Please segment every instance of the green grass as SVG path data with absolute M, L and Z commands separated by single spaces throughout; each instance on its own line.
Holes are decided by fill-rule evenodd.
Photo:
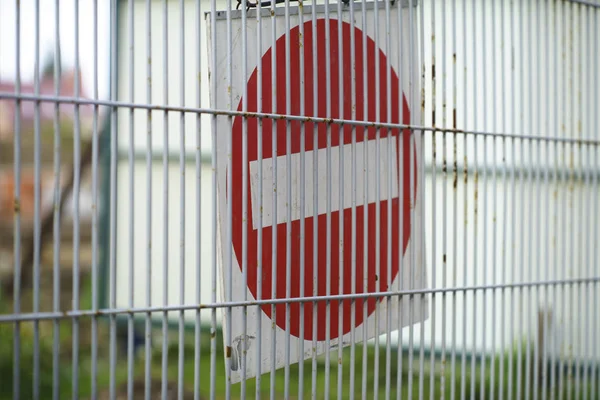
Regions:
M 408 396 L 409 386 L 409 352 L 405 348 L 401 355 L 401 369 L 398 368 L 398 354 L 396 349 L 392 349 L 389 369 L 391 398 L 396 398 L 398 393 L 397 378 L 400 373 L 402 398 L 418 398 L 421 382 L 424 398 L 430 397 L 430 377 L 434 377 L 434 397 L 439 399 L 443 393 L 448 398 L 454 385 L 456 397 L 460 398 L 463 388 L 465 397 L 470 397 L 472 388 L 479 399 L 483 391 L 487 399 L 493 384 L 494 397 L 499 398 L 500 389 L 506 398 L 509 388 L 508 376 L 511 371 L 513 398 L 517 398 L 517 378 L 520 371 L 522 389 L 526 384 L 526 344 L 521 342 L 522 364 L 518 366 L 518 344 L 503 353 L 503 365 L 498 354 L 494 359 L 494 378 L 492 384 L 491 359 L 486 359 L 484 379 L 481 381 L 481 367 L 478 356 L 474 378 L 471 374 L 471 359 L 468 353 L 465 360 L 465 375 L 462 374 L 462 354 L 457 353 L 453 386 L 452 375 L 451 354 L 447 352 L 445 364 L 436 356 L 433 372 L 431 368 L 431 354 L 425 354 L 421 376 L 420 355 L 418 349 L 413 353 L 412 396 Z M 367 346 L 365 350 L 359 343 L 356 347 L 355 363 L 354 394 L 361 398 L 364 380 L 367 398 L 375 398 L 375 387 L 379 398 L 386 398 L 386 348 L 380 348 L 378 357 L 379 375 L 375 376 L 375 346 Z M 183 380 L 185 392 L 193 395 L 195 375 L 199 377 L 201 398 L 208 399 L 211 393 L 210 373 L 211 369 L 211 335 L 209 330 L 203 329 L 200 342 L 201 356 L 198 372 L 194 363 L 194 330 L 186 330 L 183 345 L 184 361 Z M 91 352 L 92 348 L 90 318 L 84 318 L 79 321 L 79 348 L 78 389 L 79 399 L 91 398 L 92 366 Z M 40 399 L 51 398 L 54 386 L 52 368 L 53 321 L 39 322 L 40 336 Z M 60 366 L 59 381 L 60 399 L 72 398 L 73 379 L 72 358 L 72 320 L 62 320 L 60 324 Z M 0 324 L 0 400 L 12 398 L 13 364 L 13 324 Z M 21 348 L 20 391 L 23 399 L 33 398 L 33 322 L 21 323 Z M 351 399 L 349 376 L 351 368 L 350 348 L 346 348 L 338 365 L 337 351 L 331 352 L 329 398 Z M 99 398 L 107 398 L 110 380 L 109 345 L 109 326 L 107 318 L 99 320 L 97 378 Z M 313 388 L 311 359 L 304 363 L 304 380 L 299 382 L 299 364 L 290 365 L 289 398 L 297 398 L 301 384 L 305 398 L 309 398 Z M 226 391 L 225 365 L 221 332 L 217 331 L 213 339 L 217 349 L 214 368 L 215 374 L 214 392 L 216 399 L 224 399 Z M 179 352 L 178 333 L 176 329 L 169 332 L 168 362 L 167 375 L 170 387 L 176 387 L 179 374 L 178 362 Z M 151 354 L 152 398 L 160 398 L 162 369 L 162 340 L 158 339 Z M 116 367 L 114 374 L 117 393 L 126 394 L 128 378 L 127 357 L 125 352 L 118 348 Z M 144 398 L 144 352 L 142 348 L 134 363 L 135 398 Z M 317 378 L 314 384 L 318 399 L 325 399 L 326 368 L 325 355 L 317 358 Z M 280 368 L 274 376 L 275 399 L 285 398 L 285 370 Z M 261 397 L 269 398 L 271 379 L 270 372 L 261 376 L 260 385 Z M 80 309 L 90 308 L 89 285 L 82 286 Z M 563 383 L 564 393 L 569 387 L 575 395 L 576 386 L 574 376 L 565 376 Z M 247 396 L 253 398 L 256 390 L 256 379 L 248 379 L 245 389 Z M 231 387 L 232 399 L 242 398 L 242 384 L 236 384 Z M 338 396 L 338 366 L 342 368 L 342 393 Z M 10 312 L 9 303 L 0 301 L 0 313 Z M 366 354 L 366 370 L 363 376 L 363 349 Z M 153 334 L 160 334 L 161 326 L 155 326 Z M 512 352 L 512 365 L 508 360 Z M 502 368 L 503 382 L 499 377 Z
M 211 387 L 210 333 L 203 330 L 200 343 L 201 355 L 199 370 L 195 371 L 193 333 L 185 333 L 183 378 L 185 391 L 192 393 L 194 389 L 194 377 L 199 374 L 201 398 L 209 398 Z M 363 345 L 357 345 L 355 363 L 355 395 L 360 396 L 365 378 L 367 398 L 375 398 L 374 389 L 378 390 L 378 398 L 385 398 L 386 388 L 386 362 L 385 347 L 379 350 L 379 376 L 375 376 L 375 348 L 368 345 L 366 350 L 367 362 L 366 375 L 363 376 Z M 0 387 L 0 399 L 12 398 L 13 325 L 1 324 L 0 329 L 1 345 L 0 371 L 3 383 Z M 50 398 L 53 386 L 52 367 L 52 335 L 47 333 L 51 327 L 48 322 L 40 323 L 40 388 L 41 398 Z M 21 328 L 21 398 L 31 398 L 33 385 L 33 340 L 31 323 L 22 323 Z M 72 398 L 72 383 L 71 324 L 69 320 L 61 323 L 60 382 L 61 398 Z M 91 344 L 88 335 L 90 331 L 87 322 L 82 320 L 80 326 L 81 339 L 79 357 L 79 398 L 91 398 Z M 330 398 L 350 399 L 350 348 L 344 350 L 341 365 L 343 373 L 342 394 L 338 397 L 337 382 L 338 371 L 337 352 L 332 353 L 330 368 Z M 104 320 L 100 325 L 99 357 L 97 367 L 99 392 L 106 394 L 110 380 L 108 337 L 108 328 Z M 421 382 L 424 397 L 429 397 L 431 372 L 429 354 L 423 362 L 423 376 L 419 375 L 419 354 L 417 350 L 413 357 L 412 398 L 417 398 Z M 289 394 L 291 398 L 298 398 L 299 388 L 302 384 L 305 397 L 309 397 L 313 386 L 311 377 L 312 361 L 308 360 L 304 365 L 304 379 L 301 384 L 298 379 L 299 369 L 298 364 L 290 366 Z M 225 398 L 226 389 L 225 366 L 222 348 L 222 338 L 220 332 L 215 337 L 217 347 L 214 391 L 217 399 Z M 472 380 L 470 356 L 466 358 L 464 381 L 461 372 L 462 361 L 460 352 L 456 358 L 455 381 L 455 394 L 460 397 L 463 382 L 466 396 L 471 397 Z M 162 353 L 159 345 L 152 353 L 151 369 L 153 398 L 160 393 L 162 368 Z M 178 362 L 179 343 L 172 343 L 168 349 L 168 364 L 167 375 L 169 386 L 176 385 L 179 374 Z M 119 350 L 115 372 L 116 392 L 125 393 L 128 379 L 126 355 Z M 474 390 L 478 399 L 483 390 L 487 399 L 491 388 L 490 359 L 485 364 L 485 380 L 480 380 L 481 365 L 477 362 Z M 509 352 L 504 354 L 503 382 L 499 382 L 500 361 L 498 356 L 494 361 L 495 365 L 494 393 L 497 398 L 501 384 L 504 394 L 508 394 Z M 319 356 L 317 364 L 317 379 L 314 384 L 318 399 L 325 399 L 326 366 L 324 356 Z M 134 364 L 134 375 L 136 395 L 142 397 L 144 384 L 144 355 L 143 349 Z M 392 349 L 390 364 L 390 393 L 392 398 L 396 398 L 398 389 L 396 382 L 399 371 L 397 363 L 397 351 Z M 403 398 L 408 398 L 409 382 L 408 351 L 402 353 L 401 388 Z M 285 371 L 281 369 L 276 372 L 274 379 L 275 398 L 283 398 L 285 391 Z M 441 362 L 436 360 L 434 371 L 434 398 L 440 398 L 442 393 Z M 445 396 L 451 395 L 451 365 L 448 357 L 444 374 Z M 268 372 L 261 377 L 260 392 L 266 398 L 270 392 L 271 377 Z M 249 379 L 246 384 L 246 393 L 252 397 L 256 390 L 256 379 Z M 241 383 L 231 386 L 232 398 L 242 398 Z M 516 350 L 513 354 L 512 375 L 516 379 L 518 371 Z M 523 363 L 521 367 L 521 385 L 525 385 L 525 352 L 523 347 Z M 176 341 L 177 332 L 170 332 L 170 339 Z M 515 399 L 517 382 L 513 381 L 513 393 Z

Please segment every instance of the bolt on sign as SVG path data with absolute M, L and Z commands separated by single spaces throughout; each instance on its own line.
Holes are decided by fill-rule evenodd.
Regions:
M 428 316 L 426 296 L 384 296 L 393 292 L 422 289 L 426 286 L 422 189 L 423 156 L 420 131 L 376 124 L 418 124 L 420 120 L 416 25 L 407 5 L 396 3 L 392 7 L 389 37 L 385 30 L 385 3 L 363 5 L 355 3 L 352 21 L 348 4 L 343 6 L 342 18 L 338 18 L 337 4 L 330 5 L 328 17 L 323 6 L 307 7 L 290 7 L 287 19 L 284 8 L 262 10 L 260 31 L 255 8 L 247 13 L 244 25 L 241 11 L 207 13 L 211 108 L 251 113 L 215 116 L 217 199 L 217 257 L 223 302 L 238 304 L 222 308 L 226 369 L 232 384 L 349 344 L 362 342 L 425 320 Z M 363 121 L 362 125 L 335 122 L 339 120 Z M 272 119 L 262 114 L 284 115 Z

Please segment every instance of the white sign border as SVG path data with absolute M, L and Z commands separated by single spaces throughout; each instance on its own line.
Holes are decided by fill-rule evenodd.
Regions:
M 235 109 L 241 97 L 243 88 L 256 66 L 256 9 L 247 13 L 247 78 L 240 82 L 241 66 L 235 59 L 241 60 L 241 10 L 230 10 L 232 36 L 232 86 L 227 86 L 227 66 L 228 58 L 226 50 L 221 51 L 216 61 L 216 71 L 211 71 L 213 53 L 210 13 L 206 13 L 209 62 L 209 77 L 217 81 L 216 104 L 212 104 L 214 93 L 210 93 L 211 107 L 220 110 Z M 235 290 L 244 285 L 244 278 L 232 248 L 231 268 L 233 273 L 231 280 L 226 265 L 227 256 L 223 245 L 227 240 L 225 226 L 227 218 L 225 198 L 228 139 L 229 122 L 227 117 L 219 114 L 216 118 L 217 180 L 217 241 L 217 259 L 221 288 L 220 302 L 244 301 L 244 290 Z M 424 239 L 423 196 L 424 172 L 422 136 L 420 131 L 416 130 L 413 136 L 418 156 L 417 199 L 414 210 L 413 236 L 409 241 L 402 265 L 401 272 L 391 284 L 389 291 L 425 289 L 427 283 Z M 249 340 L 246 351 L 246 379 L 257 376 L 256 365 L 256 336 L 251 334 L 257 330 L 257 313 L 260 312 L 261 328 L 261 375 L 270 371 L 274 361 L 276 370 L 285 366 L 286 346 L 286 331 L 280 328 L 256 306 L 246 308 L 246 336 Z M 392 308 L 391 329 L 399 327 L 398 315 L 402 315 L 401 327 L 425 321 L 428 317 L 429 302 L 426 296 L 415 295 L 409 300 L 404 296 L 402 303 L 402 312 L 398 312 L 398 299 L 384 299 L 379 304 L 379 334 L 386 333 L 386 310 L 390 303 Z M 233 385 L 243 380 L 241 370 L 232 371 L 231 366 L 239 363 L 243 335 L 241 323 L 228 325 L 228 311 L 231 310 L 231 321 L 243 321 L 243 307 L 222 307 L 222 325 L 228 378 Z M 420 68 L 417 40 L 417 20 L 413 18 L 413 50 L 411 123 L 418 126 L 421 120 L 419 78 Z M 315 354 L 320 355 L 327 351 L 326 341 L 320 342 L 314 348 L 312 339 L 302 342 L 290 335 L 289 359 L 290 365 Z M 271 45 L 271 14 L 269 9 L 262 9 L 263 55 Z M 354 330 L 355 344 L 364 341 L 362 325 L 367 324 L 367 338 L 376 336 L 374 313 Z M 394 33 L 398 28 L 397 24 L 390 23 L 390 66 L 398 72 L 398 47 Z M 215 17 L 218 38 L 227 39 L 227 12 L 219 11 Z M 275 17 L 278 38 L 285 33 L 285 16 L 283 7 L 277 7 Z M 373 37 L 374 2 L 369 2 L 367 8 L 367 35 Z M 289 6 L 290 30 L 298 25 L 298 7 Z M 401 80 L 404 93 L 409 101 L 408 68 L 404 66 Z M 361 29 L 362 4 L 356 3 L 354 7 L 355 27 Z M 380 24 L 379 47 L 385 53 L 385 24 Z M 408 13 L 403 10 L 403 26 L 407 39 L 409 31 Z M 385 3 L 378 2 L 380 21 L 385 21 Z M 411 261 L 415 265 L 414 286 L 409 286 Z M 312 20 L 310 7 L 304 6 L 304 23 Z M 337 19 L 337 3 L 330 6 L 330 19 Z M 341 338 L 343 346 L 351 345 L 351 332 Z M 329 350 L 337 349 L 340 339 L 330 339 Z M 225 282 L 230 281 L 232 286 L 232 299 L 227 299 L 227 288 Z M 325 6 L 316 6 L 317 18 L 323 18 Z M 349 6 L 343 6 L 343 20 L 349 22 Z M 246 288 L 246 301 L 255 301 L 250 291 Z M 271 353 L 273 333 L 276 341 L 275 354 Z M 220 47 L 217 40 L 217 49 L 227 49 L 225 40 Z M 227 103 L 230 89 L 234 105 Z M 412 303 L 412 318 L 407 317 Z M 397 16 L 396 5 L 391 14 Z M 413 256 L 411 249 L 419 248 Z M 250 186 L 248 181 L 248 194 L 250 197 Z M 269 199 L 262 202 L 267 206 Z M 231 336 L 226 335 L 231 328 Z M 212 91 L 212 81 L 209 86 Z

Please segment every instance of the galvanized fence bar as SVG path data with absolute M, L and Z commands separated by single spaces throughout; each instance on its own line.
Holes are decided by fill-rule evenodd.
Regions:
M 110 298 L 109 303 L 111 308 L 116 307 L 116 269 L 117 221 L 116 212 L 117 202 L 116 198 L 117 180 L 117 139 L 118 135 L 117 118 L 117 110 L 114 106 L 111 110 L 110 139 L 110 207 L 109 216 L 110 220 L 109 227 L 110 231 L 109 280 L 109 294 Z M 116 398 L 116 365 L 117 361 L 116 346 L 116 319 L 113 314 L 110 318 L 110 361 L 109 372 L 110 376 L 109 393 L 111 398 Z M 117 70 L 117 24 L 116 20 L 117 10 L 117 1 L 113 0 L 111 6 L 110 33 L 111 66 L 113 70 Z M 111 75 L 110 90 L 111 101 L 117 97 L 118 86 L 116 78 Z
M 186 219 L 185 184 L 186 173 L 185 168 L 185 112 L 180 113 L 180 155 L 179 160 L 180 172 L 180 235 L 179 239 L 180 243 L 180 282 L 179 293 L 181 305 L 185 304 L 185 283 L 186 279 L 185 266 L 185 252 L 186 242 L 185 223 Z M 179 18 L 180 30 L 180 49 L 179 53 L 180 65 L 180 102 L 183 107 L 185 104 L 186 85 L 185 76 L 185 46 L 186 42 L 185 35 L 185 10 L 184 1 L 180 0 L 179 6 L 180 20 Z M 181 310 L 179 316 L 179 333 L 178 372 L 177 393 L 179 398 L 183 398 L 184 392 L 184 357 L 185 351 L 184 347 L 185 343 L 184 326 L 184 311 Z
M 195 160 L 196 167 L 195 171 L 197 207 L 201 209 L 202 204 L 204 204 L 202 197 L 201 151 L 202 139 L 202 124 L 201 115 L 197 113 L 196 120 L 196 145 Z M 197 303 L 201 303 L 202 295 L 202 266 L 207 264 L 202 262 L 201 255 L 202 246 L 201 242 L 202 222 L 201 214 L 199 211 L 196 216 L 196 250 L 195 254 L 196 272 L 196 294 L 195 299 Z M 201 365 L 201 356 L 202 358 L 201 346 L 196 345 L 194 348 L 194 400 L 200 400 L 200 377 L 202 372 Z M 196 63 L 195 74 L 198 80 L 196 90 L 196 106 L 200 107 L 202 102 L 201 92 L 202 88 L 202 58 L 199 51 L 196 54 Z M 196 48 L 201 48 L 201 41 L 203 37 L 201 26 L 202 5 L 200 0 L 196 0 L 195 29 L 196 42 L 195 43 Z M 195 318 L 195 328 L 194 343 L 199 344 L 202 338 L 201 327 L 201 311 L 196 309 Z
M 53 262 L 53 311 L 59 312 L 60 308 L 60 260 L 59 256 L 60 246 L 60 208 L 56 207 L 54 211 L 54 215 L 53 234 L 54 238 L 53 249 L 54 253 Z M 59 103 L 55 103 L 54 108 L 54 183 L 55 187 L 54 194 L 54 200 L 55 204 L 59 204 L 60 200 L 60 173 L 61 169 L 60 164 L 61 157 L 60 134 L 60 118 Z M 54 37 L 56 49 L 54 63 L 54 92 L 55 96 L 59 96 L 60 80 L 60 29 L 59 31 L 60 14 L 58 4 L 58 0 L 55 0 L 55 33 Z M 58 319 L 53 323 L 53 382 L 59 382 L 60 364 L 59 356 L 60 348 L 60 323 Z M 53 400 L 59 399 L 60 393 L 60 385 L 56 384 L 53 389 Z
M 99 110 L 98 106 L 94 106 L 92 128 L 92 159 L 91 164 L 92 186 L 91 235 L 92 247 L 91 276 L 91 303 L 93 311 L 97 311 L 99 307 L 98 302 L 99 295 L 98 290 L 99 271 L 98 270 L 98 237 L 99 233 L 98 220 L 99 199 L 98 192 L 98 181 L 99 173 L 98 169 L 99 157 Z M 98 393 L 98 317 L 93 316 L 91 326 L 91 340 L 92 344 L 91 355 L 91 394 L 94 398 Z M 98 44 L 98 1 L 94 0 L 93 6 L 93 97 L 96 101 L 99 97 L 99 84 L 98 71 L 99 67 Z M 57 262 L 54 269 L 58 270 Z M 58 325 L 55 334 L 57 333 Z
M 128 242 L 130 250 L 134 248 L 134 229 L 135 225 L 134 208 L 135 199 L 134 158 L 134 130 L 135 124 L 134 120 L 135 110 L 131 109 L 129 112 L 129 146 L 128 153 L 129 175 L 129 229 Z M 129 67 L 128 75 L 129 83 L 129 97 L 132 102 L 135 100 L 135 86 L 134 71 L 135 67 L 134 58 L 135 45 L 134 38 L 134 1 L 128 0 L 129 48 L 129 56 L 131 61 Z M 133 352 L 134 330 L 134 314 L 129 314 L 127 324 L 127 393 L 128 397 L 133 397 L 134 356 Z M 136 260 L 133 251 L 130 251 L 129 258 L 129 306 L 134 307 L 134 285 L 135 281 L 134 264 Z
M 593 334 L 600 328 L 596 309 L 600 277 L 597 248 L 598 158 L 598 24 L 600 4 L 591 0 L 516 2 L 409 0 L 374 2 L 287 1 L 258 4 L 243 0 L 236 11 L 233 0 L 111 1 L 103 14 L 98 1 L 43 4 L 35 0 L 28 5 L 11 2 L 13 52 L 0 60 L 1 68 L 10 60 L 11 89 L 0 86 L 0 106 L 10 105 L 11 299 L 0 315 L 0 326 L 10 326 L 12 398 L 110 397 L 181 398 L 316 398 L 597 398 L 600 353 Z M 53 73 L 42 73 L 44 48 L 54 44 Z M 66 63 L 83 72 L 83 79 L 62 74 Z M 46 121 L 51 125 L 50 154 L 45 157 Z M 53 372 L 46 378 L 46 343 Z M 53 18 L 45 18 L 45 7 L 55 7 Z M 65 147 L 63 130 L 71 136 Z
M 147 181 L 147 199 L 148 203 L 146 219 L 147 223 L 147 245 L 146 294 L 147 292 L 146 300 L 148 308 L 152 306 L 152 243 L 153 222 L 152 181 L 152 159 L 153 147 L 152 111 L 148 109 L 146 122 L 147 126 L 146 157 Z M 152 67 L 153 63 L 152 42 L 151 1 L 147 0 L 146 3 L 146 41 L 147 62 L 146 75 L 146 99 L 149 104 L 152 100 Z M 146 340 L 145 344 L 145 399 L 149 400 L 151 395 L 151 381 L 152 349 L 150 340 Z M 146 338 L 151 338 L 151 313 L 146 313 L 145 334 Z
M 40 160 L 41 135 L 40 128 L 40 102 L 36 101 L 34 107 L 34 216 L 34 232 L 33 249 L 28 251 L 33 251 L 33 313 L 39 312 L 40 302 L 40 228 L 41 213 L 40 196 L 41 187 L 40 171 L 41 173 Z M 36 400 L 39 398 L 39 383 L 40 367 L 39 363 L 40 355 L 40 342 L 39 321 L 33 321 L 34 338 L 33 373 L 33 398 Z M 35 67 L 34 78 L 34 95 L 40 95 L 40 18 L 39 1 L 36 1 L 35 26 L 35 59 L 34 63 Z

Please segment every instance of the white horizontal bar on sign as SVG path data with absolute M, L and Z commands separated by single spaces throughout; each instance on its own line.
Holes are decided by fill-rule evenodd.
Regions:
M 377 158 L 377 140 L 356 143 L 355 157 L 353 157 L 351 144 L 331 147 L 331 212 L 352 208 L 352 165 L 356 161 L 356 206 L 377 202 L 377 173 L 376 162 L 380 164 L 380 194 L 378 198 L 382 201 L 399 197 L 398 180 L 396 139 L 380 138 L 380 154 Z M 273 158 L 263 159 L 262 164 L 263 191 L 262 227 L 273 226 L 273 194 L 275 194 L 277 207 L 276 224 L 286 223 L 288 210 L 287 183 L 287 155 L 277 156 L 276 172 L 277 178 L 275 183 L 273 176 Z M 327 213 L 327 174 L 327 147 L 313 151 L 305 151 L 305 219 L 314 216 L 314 191 L 318 189 L 318 215 Z M 291 192 L 291 221 L 299 220 L 301 216 L 300 199 L 301 169 L 301 153 L 290 154 L 292 194 Z M 250 161 L 250 176 L 253 228 L 258 229 L 258 219 L 261 213 L 258 207 L 259 193 L 259 161 Z M 341 174 L 339 169 L 340 151 L 343 151 L 344 162 L 343 207 L 340 207 L 340 188 Z M 318 187 L 314 182 L 313 176 L 314 158 L 316 154 L 318 162 Z M 364 174 L 366 168 L 368 186 L 367 203 L 364 195 L 365 183 Z M 388 173 L 392 173 L 392 195 L 388 193 Z M 392 163 L 388 162 L 388 146 L 391 146 Z M 367 152 L 367 164 L 365 167 L 365 147 Z

